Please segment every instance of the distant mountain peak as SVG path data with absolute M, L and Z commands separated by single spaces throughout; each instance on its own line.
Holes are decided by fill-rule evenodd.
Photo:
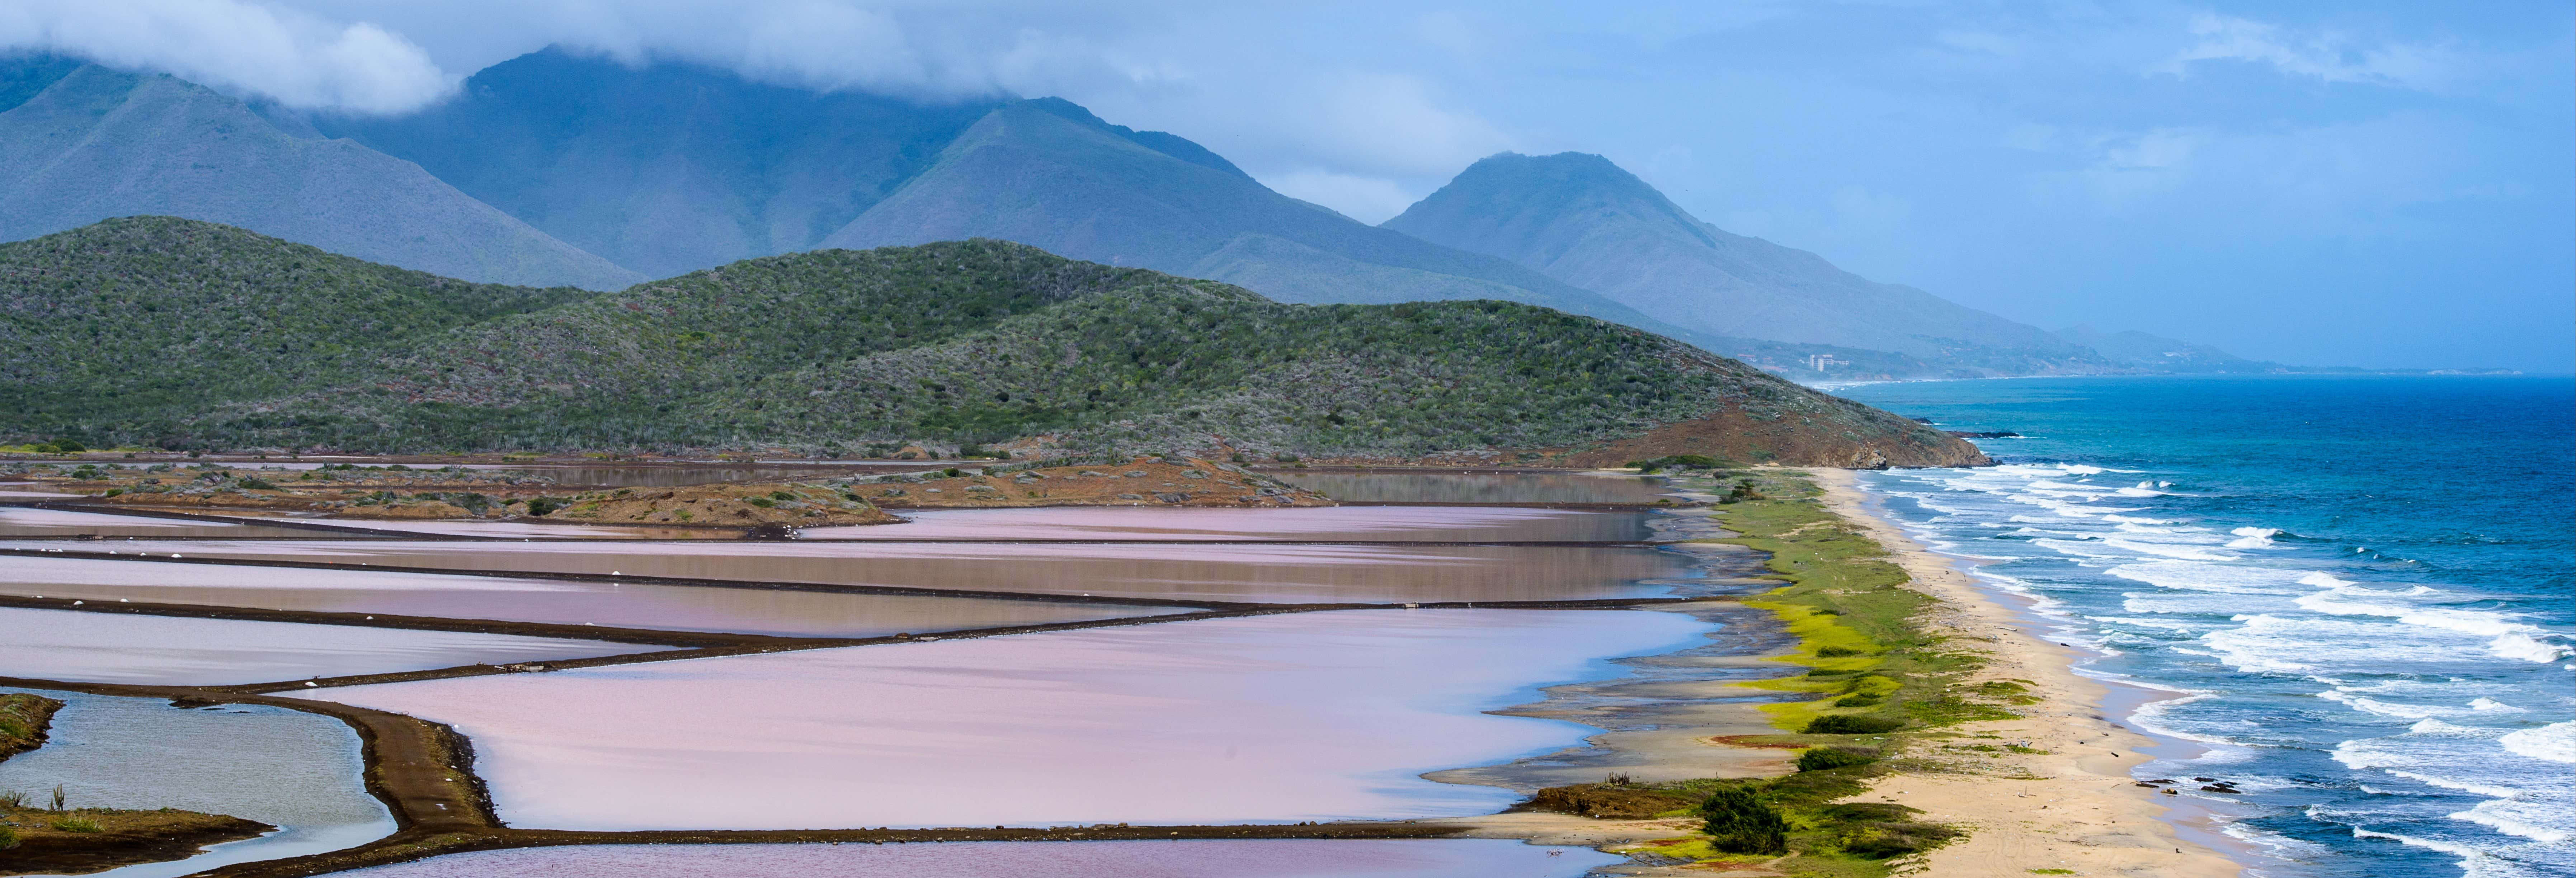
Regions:
M 1787 343 L 1895 352 L 1989 372 L 2091 371 L 2103 365 L 2085 350 L 2041 330 L 1962 306 L 1913 288 L 1873 282 L 1833 266 L 1815 254 L 1724 231 L 1697 219 L 1641 179 L 1600 155 L 1570 152 L 1544 156 L 1503 153 L 1480 160 L 1384 226 L 1441 244 L 1509 259 L 1574 286 L 1598 293 L 1661 321 L 1711 335 Z

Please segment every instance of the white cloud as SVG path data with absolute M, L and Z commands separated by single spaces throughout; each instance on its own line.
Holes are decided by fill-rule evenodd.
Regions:
M 365 113 L 395 113 L 420 107 L 449 94 L 457 81 L 433 64 L 426 52 L 403 37 L 370 23 L 335 24 L 312 16 L 233 0 L 131 0 L 122 3 L 93 0 L 18 0 L 0 12 L 0 46 L 39 49 L 84 57 L 114 66 L 166 71 L 205 85 L 255 93 L 294 107 L 339 109 Z
M 2205 14 L 2195 17 L 2188 28 L 2199 40 L 2151 71 L 2185 76 L 2194 62 L 2228 60 L 2268 64 L 2289 75 L 2312 77 L 2331 83 L 2366 83 L 2424 89 L 2438 84 L 2449 68 L 2448 52 L 2437 48 L 2394 43 L 2366 49 L 2353 48 L 2348 38 L 2331 30 L 2299 37 L 2275 25 L 2236 17 Z
M 1359 221 L 1374 225 L 1400 214 L 1421 197 L 1389 179 L 1308 169 L 1261 177 L 1261 182 L 1280 193 L 1330 208 Z

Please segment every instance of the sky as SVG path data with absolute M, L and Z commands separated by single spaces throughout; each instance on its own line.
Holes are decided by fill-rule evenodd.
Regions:
M 1501 151 L 1602 153 L 1716 226 L 1819 253 L 1844 268 L 2040 326 L 2138 329 L 2293 364 L 2576 371 L 2576 6 L 2561 2 L 2418 3 L 1906 2 L 1473 3 L 865 2 L 858 0 L 15 0 L 0 9 L 0 44 L 66 50 L 302 106 L 393 115 L 443 100 L 474 70 L 553 43 L 638 62 L 671 57 L 725 66 L 766 81 L 942 100 L 997 94 L 1065 96 L 1115 123 L 1179 133 L 1220 152 L 1273 188 L 1373 223 L 1388 219 L 1480 157 Z

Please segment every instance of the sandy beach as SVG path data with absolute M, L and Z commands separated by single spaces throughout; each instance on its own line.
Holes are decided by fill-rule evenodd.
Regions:
M 2240 865 L 2215 851 L 2183 839 L 2162 817 L 2170 808 L 2169 797 L 2135 784 L 2128 767 L 2143 763 L 2149 739 L 2107 720 L 2099 713 L 2105 687 L 2073 673 L 2071 650 L 2028 634 L 2014 611 L 1991 597 L 1949 559 L 1922 548 L 1898 527 L 1872 513 L 1853 471 L 1820 469 L 1808 472 L 1825 491 L 1827 507 L 1864 529 L 1893 553 L 1916 588 L 1941 600 L 1944 606 L 1919 622 L 1926 630 L 1987 653 L 1990 662 L 1976 679 L 2026 681 L 2040 702 L 2021 709 L 2022 719 L 1964 724 L 1948 729 L 1973 743 L 1976 735 L 1991 735 L 2044 753 L 1945 751 L 1937 738 L 1924 741 L 1914 755 L 1936 758 L 1957 752 L 1966 774 L 1894 775 L 1878 783 L 1861 801 L 1888 801 L 1922 809 L 1926 819 L 1973 827 L 1969 838 L 1929 854 L 1924 874 L 1938 876 L 2002 876 L 2061 869 L 2077 874 L 2172 878 L 2240 875 Z

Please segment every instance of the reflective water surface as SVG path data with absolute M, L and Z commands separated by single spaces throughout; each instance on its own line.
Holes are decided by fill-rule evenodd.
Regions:
M 470 664 L 552 660 L 660 650 L 665 647 L 533 637 L 117 614 L 93 612 L 0 608 L 0 676 L 69 681 L 177 685 L 224 685 L 430 669 Z
M 310 538 L 316 535 L 311 531 L 222 522 L 211 522 L 21 507 L 0 507 L 0 537 L 45 537 L 91 535 L 105 537 L 180 538 L 210 537 L 219 538 Z
M 380 572 L 357 572 L 61 558 L 13 558 L 0 563 L 0 594 L 332 612 L 797 636 L 860 637 L 1039 624 L 1184 612 L 1188 609 L 919 596 L 848 594 L 766 589 L 694 587 Z
M 538 848 L 466 853 L 343 873 L 354 878 L 627 878 L 632 875 L 701 878 L 768 878 L 791 875 L 815 878 L 919 878 L 923 876 L 973 876 L 977 878 L 1358 878 L 1575 878 L 1591 868 L 1627 860 L 1581 847 L 1538 847 L 1513 840 L 1216 840 L 795 845 L 633 845 Z
M 1369 602 L 1547 600 L 1663 596 L 1673 587 L 1648 581 L 1697 576 L 1689 556 L 1650 548 L 1513 546 L 1034 544 L 908 543 L 862 541 L 522 542 L 339 541 L 129 543 L 117 548 L 167 556 L 296 560 L 458 570 L 566 572 L 926 588 L 1262 602 Z
M 973 540 L 1302 540 L 1511 542 L 1516 541 L 1635 541 L 1653 538 L 1645 523 L 1654 513 L 1495 507 L 1384 507 L 1350 506 L 1272 509 L 1095 508 L 1068 507 L 976 510 L 903 510 L 906 523 L 807 529 L 804 539 Z
M 1607 658 L 1667 652 L 1702 642 L 1712 626 L 1680 614 L 1630 611 L 1377 610 L 1286 614 L 378 685 L 300 693 L 450 723 L 472 739 L 501 817 L 513 826 L 596 830 L 1092 824 L 1200 824 L 1465 815 L 1495 811 L 1520 798 L 1509 790 L 1424 781 L 1421 772 L 1548 752 L 1598 730 L 1571 723 L 1482 713 L 1532 699 L 1535 685 L 1616 676 Z M 722 728 L 671 720 L 674 711 L 722 719 Z
M 223 844 L 189 860 L 132 866 L 93 874 L 121 878 L 167 878 L 231 863 L 303 855 L 355 846 L 391 834 L 397 826 L 386 808 L 363 789 L 360 738 L 337 718 L 261 705 L 226 705 L 205 709 L 180 709 L 160 699 L 112 697 L 46 690 L 8 689 L 35 692 L 67 703 L 53 718 L 47 744 L 0 762 L 0 790 L 23 792 L 40 802 L 59 784 L 72 807 L 174 808 L 231 815 L 277 826 L 282 830 L 260 838 Z

